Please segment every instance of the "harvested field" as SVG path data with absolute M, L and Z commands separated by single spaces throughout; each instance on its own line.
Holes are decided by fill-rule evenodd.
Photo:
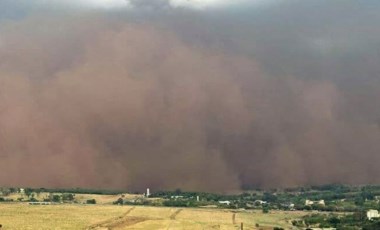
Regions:
M 270 229 L 276 226 L 291 230 L 290 220 L 301 217 L 307 213 L 301 212 L 272 212 L 268 214 L 264 214 L 260 211 L 244 211 L 215 209 L 191 208 L 175 208 L 134 206 L 100 205 L 71 205 L 65 204 L 59 205 L 35 206 L 17 203 L 19 204 L 0 204 L 0 222 L 3 226 L 2 230 L 57 229 L 109 230 L 136 229 L 164 229 L 162 230 L 175 229 L 193 230 L 196 229 L 221 229 L 227 230 L 239 229 L 243 221 L 245 230 L 252 230 L 257 229 L 256 224 L 260 225 L 260 229 Z

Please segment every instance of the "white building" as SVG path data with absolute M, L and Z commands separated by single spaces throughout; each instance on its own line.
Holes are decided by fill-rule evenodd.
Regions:
M 370 221 L 372 218 L 379 218 L 380 216 L 378 211 L 376 210 L 368 210 L 367 213 L 367 217 Z
M 229 201 L 219 201 L 220 204 L 230 205 L 231 202 Z
M 325 206 L 325 201 L 324 200 L 320 200 L 319 199 L 318 204 L 321 205 Z
M 306 206 L 309 206 L 314 204 L 314 201 L 308 200 L 306 200 L 305 203 Z
M 325 201 L 324 200 L 314 201 L 310 200 L 306 200 L 305 203 L 306 206 L 310 206 L 314 204 L 316 204 L 320 205 L 325 206 Z
M 257 200 L 256 200 L 253 202 L 260 205 L 267 204 L 267 201 Z
M 150 195 L 150 190 L 151 189 L 147 188 L 146 197 L 149 197 Z
M 281 206 L 290 210 L 294 210 L 295 206 L 295 204 L 293 203 L 285 203 L 281 204 Z

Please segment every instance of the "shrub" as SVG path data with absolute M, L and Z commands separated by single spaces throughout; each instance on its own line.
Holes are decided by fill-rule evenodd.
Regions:
M 52 201 L 55 202 L 60 202 L 61 200 L 61 196 L 59 195 L 53 195 L 52 197 Z
M 269 208 L 267 207 L 263 207 L 262 212 L 265 213 L 269 213 Z
M 33 197 L 28 200 L 31 202 L 37 202 L 39 201 L 35 198 Z
M 65 201 L 73 201 L 74 199 L 74 194 L 69 193 L 67 194 L 63 194 L 62 196 L 62 200 Z
M 117 204 L 122 205 L 124 204 L 124 202 L 122 198 L 118 198 L 118 200 L 114 202 L 113 203 L 113 204 Z
M 88 204 L 96 204 L 96 200 L 94 199 L 90 199 L 85 202 Z

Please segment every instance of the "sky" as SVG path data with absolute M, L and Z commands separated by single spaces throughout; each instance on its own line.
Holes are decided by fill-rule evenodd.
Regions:
M 107 0 L 54 1 L 1 0 L 0 5 L 0 167 L 4 173 L 0 173 L 0 186 L 31 187 L 75 187 L 121 189 L 133 191 L 175 189 L 196 191 L 229 192 L 252 188 L 288 187 L 336 183 L 353 184 L 378 184 L 380 171 L 380 55 L 379 2 L 374 0 L 357 1 L 353 0 L 254 0 L 227 1 L 223 0 Z

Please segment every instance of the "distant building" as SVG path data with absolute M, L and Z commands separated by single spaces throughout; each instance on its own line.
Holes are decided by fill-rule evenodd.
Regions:
M 150 195 L 150 190 L 151 189 L 147 188 L 146 197 L 149 197 Z
M 325 201 L 323 200 L 321 200 L 317 202 L 319 203 L 317 204 L 325 206 Z
M 308 200 L 308 198 L 305 202 L 305 206 L 310 206 L 314 204 L 314 201 Z
M 220 204 L 230 205 L 232 203 L 229 201 L 219 201 Z
M 325 201 L 323 200 L 316 201 L 308 200 L 308 198 L 305 202 L 305 206 L 310 206 L 316 204 L 320 205 L 325 206 Z
M 281 207 L 291 210 L 295 210 L 295 204 L 293 203 L 284 203 L 280 205 L 283 206 Z
M 368 210 L 367 213 L 367 218 L 370 220 L 374 218 L 379 218 L 380 216 L 378 211 L 376 210 Z
M 260 205 L 267 204 L 267 201 L 257 200 L 255 200 L 254 203 Z

